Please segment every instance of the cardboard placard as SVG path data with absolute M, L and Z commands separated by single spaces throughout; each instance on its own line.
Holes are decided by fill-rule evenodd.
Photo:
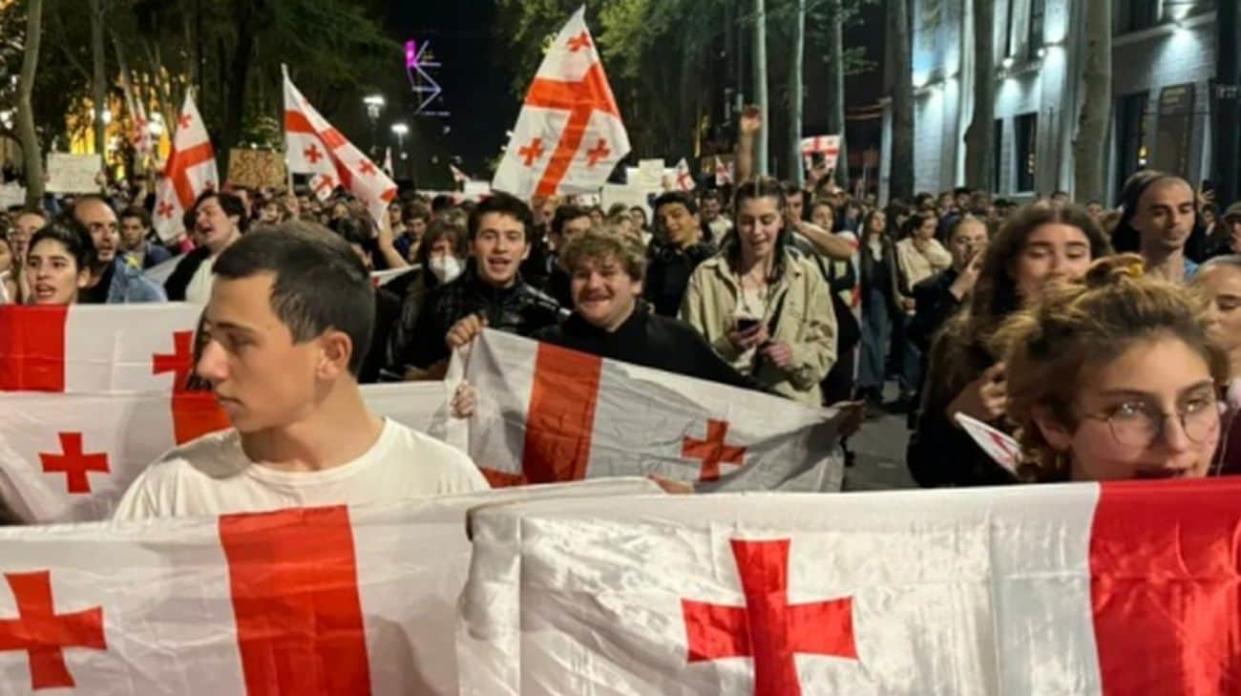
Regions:
M 287 187 L 287 177 L 284 159 L 280 152 L 269 150 L 235 148 L 230 150 L 229 158 L 228 181 L 232 184 L 257 189 L 269 188 L 282 189 Z
M 47 180 L 46 191 L 54 193 L 99 193 L 102 187 L 98 179 L 102 171 L 102 158 L 97 154 L 76 154 L 52 152 L 47 154 Z

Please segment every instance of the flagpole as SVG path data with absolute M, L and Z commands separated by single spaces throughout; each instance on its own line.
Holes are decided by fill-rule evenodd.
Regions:
M 281 109 L 278 120 L 281 126 L 285 142 L 285 159 L 287 195 L 295 195 L 294 188 L 293 173 L 288 161 L 288 135 L 285 118 L 285 112 L 288 106 L 284 104 L 286 90 L 285 86 L 289 79 L 287 68 L 287 64 L 283 63 L 281 65 L 282 76 L 281 99 Z

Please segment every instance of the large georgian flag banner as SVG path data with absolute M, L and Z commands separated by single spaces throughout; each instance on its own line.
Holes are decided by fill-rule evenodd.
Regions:
M 175 385 L 183 385 L 192 367 L 192 338 L 203 308 L 197 305 L 180 303 L 148 303 L 126 305 L 0 306 L 0 391 L 100 392 L 105 391 L 172 391 Z
M 470 454 L 494 486 L 557 482 L 611 476 L 653 475 L 695 483 L 699 491 L 754 490 L 839 491 L 843 477 L 843 460 L 839 453 L 837 427 L 842 417 L 836 411 L 810 409 L 785 399 L 601 358 L 486 329 L 468 357 L 465 375 L 478 392 L 477 411 L 470 425 Z
M 0 504 L 25 523 L 98 520 L 108 518 L 125 490 L 144 468 L 175 446 L 207 433 L 229 427 L 228 419 L 209 392 L 181 392 L 169 393 L 52 394 L 20 393 L 0 395 Z M 449 416 L 452 385 L 443 381 L 363 385 L 362 394 L 370 410 L 465 450 L 467 423 Z
M 388 203 L 396 196 L 397 186 L 388 176 L 314 109 L 294 85 L 285 69 L 284 74 L 284 121 L 286 140 L 286 157 L 290 172 L 312 175 L 311 188 L 320 199 L 326 199 L 337 186 L 341 186 L 364 204 L 377 226 L 388 224 L 386 211 Z
M 214 152 L 206 129 L 191 94 L 187 91 L 181 111 L 177 118 L 172 144 L 172 149 L 166 162 L 163 176 L 157 185 L 153 224 L 162 241 L 171 241 L 184 231 L 183 214 L 192 207 L 193 202 L 205 190 L 217 187 L 219 179 Z
M 598 192 L 616 165 L 630 150 L 629 139 L 593 39 L 585 22 L 585 6 L 577 10 L 553 40 L 531 84 L 491 187 L 527 200 L 535 196 Z
M 1241 478 L 1192 481 L 1106 483 L 836 495 L 758 494 L 518 503 L 471 512 L 474 563 L 465 593 L 458 649 L 463 671 L 462 695 L 723 694 L 766 696 L 809 694 L 1172 694 L 1201 696 L 1241 693 Z
M 658 493 L 658 487 L 644 480 L 619 480 L 413 500 L 394 506 L 309 508 L 205 518 L 0 529 L 0 694 L 59 693 L 147 696 L 309 694 L 347 696 L 457 693 L 457 669 L 453 640 L 457 600 L 467 576 L 471 551 L 465 528 L 466 511 L 475 506 L 512 500 Z

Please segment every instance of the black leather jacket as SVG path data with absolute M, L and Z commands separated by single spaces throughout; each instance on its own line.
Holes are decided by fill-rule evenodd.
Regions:
M 699 264 L 715 255 L 717 248 L 708 242 L 699 242 L 683 248 L 653 238 L 648 248 L 648 267 L 645 275 L 644 298 L 651 303 L 655 312 L 660 315 L 674 317 L 678 315 L 690 277 Z
M 406 353 L 406 364 L 425 369 L 449 357 L 449 350 L 445 342 L 448 332 L 456 322 L 472 314 L 478 314 L 486 317 L 488 327 L 528 337 L 540 329 L 555 324 L 567 314 L 553 298 L 525 283 L 519 276 L 516 283 L 506 288 L 497 288 L 481 280 L 472 261 L 464 273 L 451 283 L 438 287 L 429 294 L 419 315 L 413 335 L 418 338 Z

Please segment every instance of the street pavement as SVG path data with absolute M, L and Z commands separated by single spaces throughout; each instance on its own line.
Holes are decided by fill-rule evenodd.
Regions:
M 855 466 L 845 469 L 844 491 L 866 491 L 916 487 L 905 465 L 905 452 L 909 434 L 906 425 L 906 415 L 884 412 L 880 418 L 866 421 L 859 433 L 849 439 L 849 447 L 856 455 Z

